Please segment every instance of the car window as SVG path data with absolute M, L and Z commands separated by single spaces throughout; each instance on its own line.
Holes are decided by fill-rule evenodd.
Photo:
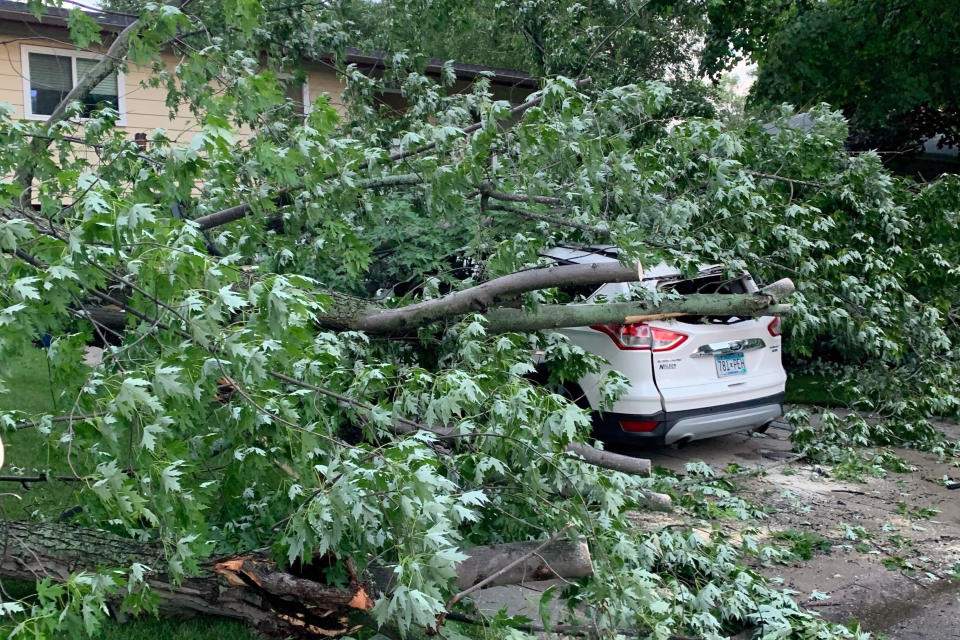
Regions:
M 748 287 L 749 274 L 733 278 L 728 277 L 720 272 L 691 279 L 660 281 L 658 288 L 663 291 L 671 291 L 682 295 L 699 294 L 741 294 L 748 293 L 752 290 Z

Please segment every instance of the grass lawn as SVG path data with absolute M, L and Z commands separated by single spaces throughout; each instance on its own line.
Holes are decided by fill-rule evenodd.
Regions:
M 146 638 L 157 640 L 253 640 L 258 637 L 240 623 L 219 618 L 199 617 L 191 619 L 153 618 L 134 619 L 122 624 L 108 623 L 100 637 L 104 640 L 140 640 Z M 10 392 L 0 395 L 0 409 L 26 411 L 34 414 L 43 412 L 60 413 L 52 410 L 54 404 L 44 351 L 36 349 L 18 358 L 0 364 Z M 3 483 L 0 492 L 14 492 L 22 496 L 21 501 L 8 495 L 0 497 L 0 503 L 10 519 L 25 519 L 56 516 L 64 509 L 73 504 L 72 496 L 75 489 L 72 483 L 49 482 L 31 485 L 28 491 L 9 483 Z M 68 474 L 67 468 L 51 467 L 53 444 L 32 428 L 3 435 L 6 457 L 2 475 L 35 475 L 40 471 L 50 470 L 56 474 Z M 33 584 L 17 581 L 4 581 L 3 586 L 12 597 L 27 598 L 33 593 Z M 0 636 L 4 624 L 0 621 Z
M 0 394 L 0 409 L 25 411 L 31 414 L 56 413 L 44 350 L 35 349 L 15 359 L 0 363 L 0 368 L 9 387 L 9 393 Z M 35 475 L 48 469 L 54 474 L 66 474 L 67 468 L 51 464 L 60 457 L 53 454 L 53 447 L 44 436 L 32 428 L 3 435 L 5 454 L 3 475 Z M 55 516 L 69 504 L 74 489 L 66 483 L 51 483 L 32 484 L 27 492 L 3 482 L 5 491 L 12 490 L 21 496 L 20 500 L 7 496 L 0 497 L 0 503 L 11 519 L 25 519 L 42 516 Z
M 839 386 L 836 379 L 824 376 L 800 374 L 789 374 L 786 386 L 786 402 L 793 404 L 804 404 L 835 408 L 841 408 L 850 406 L 850 400 L 848 392 Z

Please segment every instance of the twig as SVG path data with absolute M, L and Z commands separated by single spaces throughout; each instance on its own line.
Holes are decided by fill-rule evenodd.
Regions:
M 54 480 L 64 482 L 75 482 L 83 480 L 70 476 L 53 476 L 42 474 L 35 476 L 20 476 L 16 475 L 0 476 L 0 482 L 17 482 L 24 486 L 30 483 L 50 482 Z
M 83 414 L 57 416 L 48 420 L 44 419 L 33 421 L 28 421 L 16 423 L 12 429 L 19 430 L 36 427 L 47 422 L 54 423 L 80 421 L 103 416 L 107 414 L 107 411 L 101 411 Z
M 827 185 L 823 183 L 789 178 L 774 174 L 770 174 L 748 169 L 743 169 L 744 173 L 765 179 L 769 179 L 788 183 L 792 185 L 795 184 L 807 186 L 819 187 L 821 188 Z
M 651 2 L 649 0 L 639 6 L 635 11 L 630 14 L 605 37 L 592 51 L 578 73 L 578 77 L 582 76 L 596 55 L 609 41 L 616 34 L 631 20 L 637 16 Z

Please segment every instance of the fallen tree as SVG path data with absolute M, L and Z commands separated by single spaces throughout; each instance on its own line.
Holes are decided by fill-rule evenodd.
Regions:
M 128 139 L 111 109 L 94 109 L 82 124 L 61 115 L 81 112 L 61 103 L 55 122 L 19 122 L 0 109 L 0 174 L 11 177 L 0 192 L 0 357 L 39 357 L 52 382 L 49 412 L 18 406 L 0 415 L 8 447 L 8 487 L 34 491 L 44 482 L 63 482 L 70 499 L 42 515 L 58 524 L 8 523 L 2 573 L 56 580 L 68 586 L 44 602 L 2 603 L 28 634 L 58 638 L 79 610 L 96 620 L 118 589 L 82 570 L 121 577 L 131 599 L 149 586 L 174 608 L 236 617 L 273 633 L 343 633 L 357 624 L 407 635 L 445 633 L 453 618 L 470 618 L 470 589 L 554 573 L 570 580 L 562 593 L 599 633 L 630 629 L 713 637 L 735 633 L 755 611 L 774 611 L 797 636 L 822 636 L 822 623 L 801 615 L 745 568 L 741 549 L 705 547 L 678 530 L 647 531 L 633 525 L 627 511 L 669 508 L 680 481 L 655 474 L 648 460 L 606 451 L 591 439 L 591 413 L 532 381 L 532 339 L 559 383 L 596 373 L 608 404 L 623 389 L 601 360 L 554 329 L 663 320 L 729 322 L 746 317 L 790 315 L 785 327 L 809 354 L 827 327 L 831 341 L 886 367 L 907 352 L 945 367 L 948 339 L 936 309 L 908 293 L 932 287 L 904 279 L 941 273 L 952 253 L 901 245 L 916 221 L 950 210 L 948 192 L 902 189 L 869 156 L 846 157 L 837 116 L 823 112 L 813 130 L 780 135 L 756 124 L 683 118 L 670 110 L 670 89 L 660 84 L 589 88 L 586 80 L 550 79 L 515 107 L 498 100 L 483 73 L 467 92 L 451 67 L 430 78 L 397 63 L 369 76 L 345 66 L 343 107 L 318 98 L 305 115 L 288 99 L 300 59 L 340 50 L 349 39 L 335 10 L 270 2 L 152 5 L 69 95 L 76 100 L 122 65 L 178 58 L 177 81 L 159 62 L 150 83 L 166 89 L 169 103 L 197 116 L 197 135 L 188 144 L 155 131 L 144 145 Z M 565 304 L 607 282 L 634 282 L 665 264 L 682 271 L 684 292 L 644 291 L 634 299 Z M 620 247 L 622 263 L 552 265 L 541 257 L 548 246 L 597 251 L 598 241 Z M 375 94 L 401 86 L 411 109 L 403 118 L 376 118 Z M 535 628 L 512 619 L 474 619 L 491 638 Z M 697 282 L 698 264 L 724 265 L 732 280 L 713 273 L 707 291 Z M 771 286 L 751 294 L 735 284 L 746 269 Z M 106 346 L 100 363 L 85 364 L 85 345 L 95 339 Z M 558 558 L 547 554 L 559 532 L 570 542 Z M 389 576 L 377 589 L 371 576 L 379 565 Z M 18 402 L 17 372 L 3 371 Z M 951 237 L 945 214 L 938 242 Z

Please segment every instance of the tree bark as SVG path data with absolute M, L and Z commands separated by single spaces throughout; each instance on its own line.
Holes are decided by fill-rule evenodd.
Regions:
M 629 474 L 644 476 L 649 476 L 651 471 L 651 460 L 643 458 L 637 458 L 599 449 L 579 443 L 572 443 L 568 445 L 567 450 L 592 465 Z
M 593 567 L 589 546 L 584 538 L 573 540 L 559 540 L 548 545 L 537 553 L 533 553 L 541 543 L 537 541 L 506 543 L 470 548 L 463 551 L 469 558 L 457 565 L 457 577 L 455 585 L 459 590 L 466 590 L 495 574 L 502 568 L 519 559 L 524 561 L 488 581 L 484 588 L 557 578 L 572 579 L 593 575 Z M 375 565 L 369 569 L 379 591 L 388 592 L 395 586 L 395 574 L 392 566 Z
M 104 531 L 62 524 L 6 521 L 0 523 L 0 576 L 30 580 L 48 577 L 55 582 L 65 582 L 71 574 L 114 567 L 126 571 L 135 563 L 148 566 L 147 582 L 153 592 L 161 598 L 161 610 L 174 615 L 213 615 L 241 620 L 262 633 L 276 637 L 313 638 L 336 637 L 357 630 L 357 619 L 372 623 L 368 614 L 377 590 L 390 591 L 392 571 L 385 567 L 371 568 L 370 579 L 362 579 L 350 559 L 340 560 L 327 556 L 314 558 L 310 565 L 281 569 L 265 555 L 254 552 L 213 561 L 204 566 L 198 576 L 187 578 L 177 585 L 171 585 L 162 545 L 139 542 Z M 520 557 L 525 561 L 490 581 L 485 587 L 560 576 L 569 579 L 590 575 L 593 569 L 589 549 L 585 540 L 557 541 L 534 554 L 529 553 L 541 543 L 533 542 L 508 543 L 465 549 L 468 558 L 457 566 L 457 589 L 469 588 Z M 317 579 L 333 563 L 342 563 L 350 580 L 344 588 L 329 585 Z
M 472 312 L 484 312 L 500 300 L 526 292 L 562 285 L 597 285 L 610 282 L 630 282 L 638 280 L 638 269 L 634 267 L 625 267 L 617 262 L 602 263 L 559 265 L 522 271 L 499 277 L 476 286 L 449 294 L 442 297 L 398 308 L 363 314 L 353 322 L 351 328 L 372 333 L 386 333 L 416 327 L 440 318 L 463 315 Z

